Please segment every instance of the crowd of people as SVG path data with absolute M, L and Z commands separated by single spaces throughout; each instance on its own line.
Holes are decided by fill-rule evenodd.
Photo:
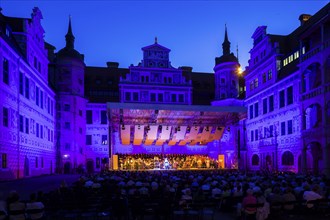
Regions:
M 19 194 L 15 191 L 11 191 L 7 199 L 4 199 L 1 194 L 0 197 L 0 220 L 7 220 L 5 219 L 14 220 L 25 220 L 27 219 L 32 220 L 41 219 L 44 217 L 44 213 L 43 194 L 42 192 L 37 193 L 39 194 L 33 193 L 30 196 L 30 200 L 28 201 L 21 201 L 20 198 Z
M 120 170 L 141 170 L 164 169 L 203 169 L 218 168 L 218 161 L 206 155 L 195 155 L 173 154 L 118 154 L 118 161 Z
M 292 173 L 260 173 L 256 172 L 246 173 L 232 170 L 210 169 L 198 169 L 194 170 L 164 170 L 142 171 L 112 171 L 91 175 L 82 175 L 73 187 L 67 186 L 64 180 L 59 189 L 51 192 L 42 198 L 32 193 L 30 201 L 23 203 L 19 200 L 18 194 L 13 191 L 5 201 L 6 205 L 0 202 L 0 212 L 16 215 L 14 219 L 24 219 L 28 214 L 28 208 L 39 210 L 40 213 L 29 214 L 30 219 L 38 219 L 43 213 L 43 203 L 47 212 L 59 213 L 59 210 L 79 210 L 83 212 L 87 210 L 108 210 L 115 219 L 129 216 L 136 220 L 143 214 L 144 210 L 151 210 L 151 203 L 155 215 L 160 216 L 170 217 L 175 209 L 197 209 L 211 203 L 215 209 L 224 210 L 237 210 L 237 214 L 259 220 L 267 219 L 270 215 L 285 212 L 289 213 L 294 209 L 296 201 L 300 201 L 304 209 L 312 209 L 315 204 L 307 202 L 322 199 L 330 199 L 330 180 L 324 176 L 318 175 L 300 175 Z M 329 210 L 329 200 L 327 200 L 327 210 Z M 169 160 L 174 159 L 165 155 Z M 65 215 L 61 212 L 60 216 Z

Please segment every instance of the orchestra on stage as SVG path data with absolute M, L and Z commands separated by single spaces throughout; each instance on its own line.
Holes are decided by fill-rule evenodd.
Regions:
M 173 154 L 118 154 L 119 170 L 149 170 L 162 169 L 167 170 L 172 169 L 170 170 L 183 169 L 213 169 L 218 168 L 218 161 L 206 155 L 195 155 Z

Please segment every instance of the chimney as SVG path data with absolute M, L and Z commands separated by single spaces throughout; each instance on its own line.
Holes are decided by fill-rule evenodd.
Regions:
M 303 25 L 310 19 L 311 15 L 307 14 L 301 14 L 299 17 L 301 27 Z
M 119 63 L 117 62 L 108 62 L 106 63 L 108 68 L 118 68 L 119 67 Z

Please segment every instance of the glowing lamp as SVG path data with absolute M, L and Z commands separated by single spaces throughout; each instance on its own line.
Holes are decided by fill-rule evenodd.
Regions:
M 65 159 L 69 158 L 71 156 L 67 154 L 64 154 L 63 157 Z
M 240 76 L 242 73 L 243 72 L 241 67 L 239 67 L 237 68 L 237 72 Z

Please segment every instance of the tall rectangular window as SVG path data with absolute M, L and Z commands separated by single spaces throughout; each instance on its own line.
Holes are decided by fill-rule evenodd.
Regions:
M 287 88 L 287 105 L 289 105 L 293 103 L 293 86 L 291 86 Z
M 3 60 L 3 82 L 8 85 L 9 85 L 9 63 L 7 59 L 5 57 Z
M 279 107 L 281 108 L 285 106 L 285 92 L 283 89 L 281 92 L 280 90 L 279 97 Z
M 249 110 L 249 116 L 251 120 L 253 117 L 253 105 L 250 105 Z
M 36 86 L 35 96 L 36 100 L 36 105 L 39 106 L 39 87 Z
M 151 93 L 150 96 L 150 100 L 151 102 L 155 102 L 156 100 L 156 93 Z
M 254 81 L 251 81 L 250 84 L 250 90 L 251 92 L 254 88 Z
M 254 132 L 255 131 L 251 130 L 251 142 L 255 141 L 254 140 Z
M 268 80 L 272 79 L 272 71 L 271 68 L 268 72 Z
M 269 129 L 269 133 L 270 137 L 273 137 L 273 125 L 270 125 Z
M 285 122 L 281 122 L 281 135 L 285 135 Z
M 158 102 L 163 102 L 163 94 L 162 93 L 158 93 Z
M 86 135 L 86 145 L 92 145 L 92 135 Z
M 183 94 L 179 94 L 179 102 L 182 103 L 184 102 L 184 95 Z
M 266 114 L 267 112 L 267 98 L 263 99 L 263 114 Z
M 171 97 L 171 102 L 177 102 L 177 98 L 176 94 L 172 94 Z
M 2 154 L 2 167 L 3 169 L 7 168 L 7 154 Z
M 35 160 L 35 167 L 38 168 L 38 157 L 36 157 Z
M 102 110 L 101 113 L 101 124 L 107 124 L 107 115 L 105 110 Z
M 29 134 L 29 119 L 27 118 L 25 118 L 25 133 L 28 134 Z
M 86 113 L 86 123 L 88 124 L 92 124 L 92 110 L 87 110 Z
M 288 134 L 292 134 L 293 132 L 293 125 L 292 120 L 289 120 L 288 123 Z
M 102 135 L 102 145 L 107 145 L 107 135 Z
M 40 125 L 40 138 L 43 138 L 43 125 Z
M 50 98 L 48 96 L 47 101 L 47 111 L 50 115 Z
M 50 129 L 47 129 L 47 133 L 48 141 L 50 141 L 51 140 Z
M 269 136 L 269 131 L 267 127 L 264 127 L 264 138 L 268 138 Z
M 51 100 L 51 103 L 50 112 L 52 116 L 53 114 L 54 102 Z
M 24 132 L 24 119 L 22 115 L 19 115 L 19 124 L 20 132 Z
M 274 97 L 272 94 L 269 98 L 269 112 L 272 112 L 274 109 Z
M 3 107 L 3 125 L 4 127 L 8 127 L 8 126 L 9 122 L 8 124 L 9 119 L 8 114 L 8 108 Z
M 266 74 L 267 73 L 263 73 L 262 78 L 263 83 L 265 83 L 267 81 Z
M 22 72 L 20 72 L 19 75 L 19 91 L 21 95 L 24 95 L 24 77 Z
M 133 101 L 138 101 L 139 99 L 138 92 L 133 92 Z
M 257 77 L 254 81 L 254 88 L 258 88 L 258 83 L 259 85 L 258 80 L 258 79 Z
M 40 106 L 43 110 L 43 91 L 40 90 Z
M 257 141 L 259 139 L 258 134 L 259 133 L 257 128 L 255 131 L 255 140 Z
M 254 105 L 254 109 L 255 113 L 254 116 L 257 117 L 258 117 L 259 110 L 258 109 L 258 103 L 255 103 Z
M 29 98 L 29 91 L 30 87 L 29 86 L 29 78 L 25 77 L 25 96 L 28 100 Z
M 51 131 L 51 142 L 53 142 L 54 138 L 54 133 L 52 129 Z
M 34 66 L 37 70 L 37 57 L 34 57 Z
M 130 101 L 131 99 L 131 93 L 129 92 L 125 92 L 125 99 L 126 101 Z
M 36 137 L 39 137 L 39 125 L 40 124 L 36 123 Z

